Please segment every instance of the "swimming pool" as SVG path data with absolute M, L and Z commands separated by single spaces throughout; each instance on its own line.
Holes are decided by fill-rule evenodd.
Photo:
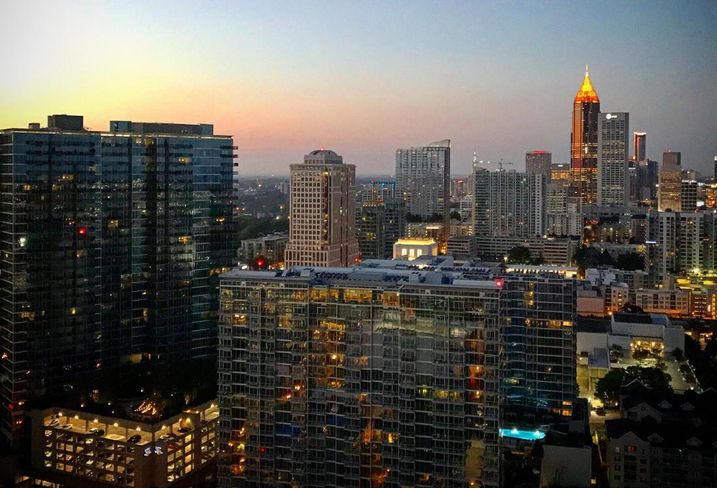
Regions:
M 538 430 L 533 431 L 514 428 L 510 429 L 504 428 L 499 428 L 499 437 L 507 437 L 530 441 L 534 441 L 542 439 L 545 437 L 545 433 Z

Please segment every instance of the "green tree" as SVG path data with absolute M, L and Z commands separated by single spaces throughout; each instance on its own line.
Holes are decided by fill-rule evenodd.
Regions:
M 513 264 L 530 264 L 533 262 L 531 256 L 529 248 L 522 246 L 517 246 L 512 248 L 508 251 L 507 258 L 507 262 Z
M 634 270 L 644 270 L 645 268 L 644 256 L 642 254 L 634 252 L 626 252 L 619 255 L 616 262 L 616 267 L 623 270 L 633 271 Z
M 631 366 L 626 369 L 627 382 L 628 382 L 635 378 L 647 387 L 652 389 L 658 393 L 665 393 L 671 391 L 672 389 L 670 385 L 671 376 L 657 367 L 644 368 L 637 366 Z
M 611 404 L 618 401 L 619 393 L 625 379 L 625 370 L 621 368 L 615 368 L 617 369 L 612 369 L 602 378 L 597 382 L 595 390 L 595 396 L 601 400 L 604 404 Z
M 673 351 L 673 355 L 678 362 L 684 362 L 685 360 L 685 356 L 683 351 L 679 348 L 675 348 Z
M 614 259 L 613 258 L 610 254 L 610 253 L 605 250 L 601 250 L 603 251 L 599 253 L 598 258 L 598 264 L 604 266 L 613 266 L 616 264 Z
M 419 223 L 423 221 L 423 219 L 420 215 L 409 212 L 405 214 L 406 221 L 410 223 Z
M 632 366 L 625 369 L 617 368 L 611 370 L 602 378 L 597 383 L 595 391 L 596 397 L 608 404 L 614 403 L 618 401 L 621 388 L 634 380 L 638 380 L 644 385 L 659 394 L 672 391 L 670 384 L 671 376 L 657 367 L 645 368 L 637 366 Z
M 591 246 L 583 246 L 578 248 L 573 256 L 573 261 L 577 266 L 581 274 L 588 268 L 600 266 L 610 266 L 615 264 L 614 260 L 608 252 L 604 250 L 602 252 Z

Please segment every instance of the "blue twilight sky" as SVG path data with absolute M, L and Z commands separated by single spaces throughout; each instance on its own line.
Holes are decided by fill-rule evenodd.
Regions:
M 0 39 L 5 61 L 0 79 L 0 127 L 23 126 L 30 121 L 44 121 L 47 113 L 81 113 L 91 128 L 105 129 L 110 118 L 214 123 L 218 132 L 234 134 L 243 173 L 288 173 L 288 166 L 316 147 L 331 147 L 357 166 L 358 174 L 392 173 L 395 148 L 452 138 L 454 174 L 468 173 L 473 151 L 482 159 L 514 161 L 522 169 L 525 150 L 552 150 L 554 161 L 568 161 L 572 102 L 587 63 L 604 111 L 630 111 L 630 130 L 647 130 L 648 156 L 659 161 L 663 150 L 683 151 L 683 165 L 711 173 L 717 149 L 717 1 L 539 2 L 380 1 L 191 1 L 20 2 L 1 0 Z

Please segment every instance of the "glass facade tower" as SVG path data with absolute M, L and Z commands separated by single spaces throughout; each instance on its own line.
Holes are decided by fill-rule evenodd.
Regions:
M 23 427 L 23 411 L 28 401 L 69 391 L 86 375 L 133 361 L 216 356 L 216 320 L 218 305 L 218 275 L 231 267 L 235 250 L 231 200 L 233 149 L 232 137 L 213 135 L 212 126 L 111 122 L 109 132 L 86 132 L 74 117 L 52 116 L 48 128 L 10 129 L 0 131 L 2 238 L 0 242 L 3 264 L 0 291 L 2 295 L 2 402 L 0 427 L 7 438 L 17 437 Z
M 221 293 L 219 371 L 220 434 L 219 475 L 220 487 L 299 486 L 342 486 L 429 487 L 499 486 L 499 427 L 509 399 L 511 427 L 540 417 L 539 413 L 570 415 L 575 394 L 574 281 L 523 276 L 514 280 L 491 278 L 474 269 L 448 270 L 428 267 L 421 271 L 371 263 L 356 268 L 293 268 L 283 272 L 233 271 L 222 276 Z
M 571 170 L 573 178 L 572 184 L 581 197 L 582 203 L 587 204 L 597 203 L 597 163 L 598 141 L 598 115 L 600 111 L 600 102 L 597 94 L 593 87 L 586 66 L 586 71 L 582 86 L 578 91 L 574 100 L 573 107 L 571 139 Z

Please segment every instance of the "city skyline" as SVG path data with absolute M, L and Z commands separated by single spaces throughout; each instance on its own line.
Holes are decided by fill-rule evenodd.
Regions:
M 710 27 L 717 15 L 717 4 L 698 1 L 684 5 L 613 2 L 588 9 L 568 3 L 514 5 L 454 3 L 449 9 L 438 3 L 388 4 L 361 7 L 345 2 L 322 7 L 314 3 L 270 5 L 249 2 L 238 5 L 222 2 L 169 9 L 159 3 L 126 8 L 126 3 L 8 5 L 0 22 L 0 40 L 11 46 L 22 40 L 23 55 L 11 55 L 12 67 L 0 83 L 0 126 L 25 128 L 28 122 L 42 121 L 46 113 L 83 114 L 92 129 L 106 128 L 108 112 L 119 118 L 193 123 L 214 122 L 217 132 L 235 136 L 242 174 L 288 174 L 289 163 L 298 163 L 307 150 L 323 147 L 336 150 L 357 166 L 357 175 L 387 173 L 397 147 L 419 146 L 445 137 L 453 140 L 453 174 L 468 174 L 474 150 L 481 159 L 514 161 L 521 169 L 525 152 L 536 149 L 551 150 L 555 162 L 568 162 L 571 102 L 587 63 L 604 110 L 630 112 L 632 128 L 648 132 L 647 156 L 655 161 L 667 149 L 683 152 L 683 166 L 710 174 L 717 145 L 713 137 L 717 126 L 717 89 L 712 81 L 717 70 L 716 35 Z M 151 22 L 161 13 L 164 23 Z

